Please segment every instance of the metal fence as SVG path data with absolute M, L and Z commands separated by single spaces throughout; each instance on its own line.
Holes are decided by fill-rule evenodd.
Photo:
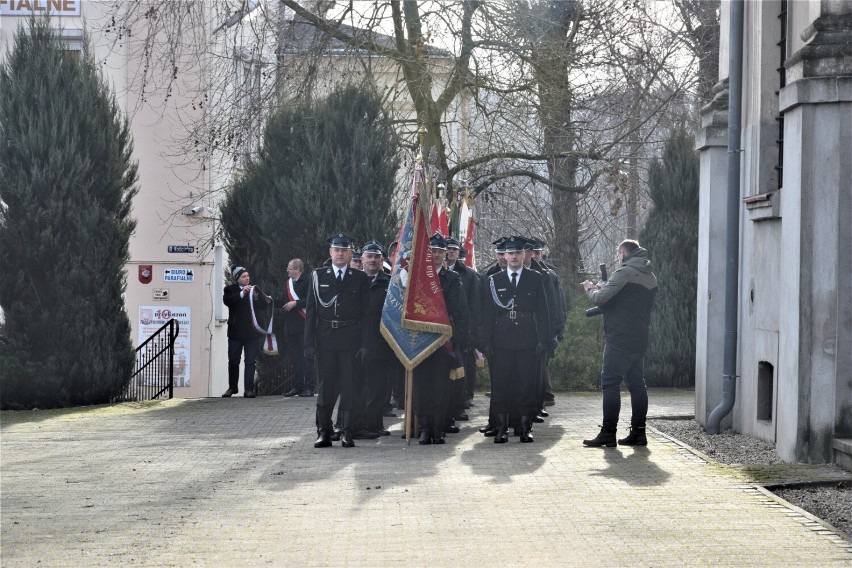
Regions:
M 292 363 L 282 342 L 279 348 L 279 355 L 275 356 L 261 355 L 259 356 L 257 372 L 255 379 L 255 387 L 258 396 L 282 395 L 291 389 L 293 383 L 294 371 Z
M 134 370 L 127 384 L 118 396 L 113 398 L 113 402 L 138 401 L 155 399 L 163 397 L 167 394 L 167 398 L 173 398 L 174 380 L 174 344 L 179 332 L 179 324 L 177 320 L 172 318 L 161 327 L 136 349 L 136 358 Z

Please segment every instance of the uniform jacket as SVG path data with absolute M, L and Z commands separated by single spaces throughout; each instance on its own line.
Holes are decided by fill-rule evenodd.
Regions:
M 446 306 L 453 327 L 453 341 L 461 350 L 471 346 L 472 340 L 470 333 L 470 316 L 467 301 L 459 274 L 442 267 L 439 272 L 439 277 Z
M 292 284 L 295 292 L 299 299 L 296 302 L 296 307 L 288 312 L 283 312 L 285 331 L 286 335 L 295 334 L 304 334 L 305 324 L 305 319 L 301 314 L 300 310 L 306 309 L 309 286 L 310 275 L 303 272 L 297 280 Z M 289 277 L 285 283 L 285 288 L 282 298 L 274 298 L 274 303 L 277 308 L 283 308 L 283 305 L 290 301 L 287 290 L 289 286 Z
M 369 328 L 369 347 L 372 358 L 383 360 L 392 359 L 396 356 L 381 333 L 380 329 L 381 319 L 387 291 L 390 281 L 390 277 L 381 270 L 370 283 L 370 317 L 368 326 Z
M 462 283 L 470 315 L 470 325 L 472 329 L 477 326 L 480 318 L 480 290 L 479 275 L 472 269 L 466 266 L 463 262 L 457 261 L 453 267 L 453 271 L 459 275 Z
M 550 342 L 551 325 L 544 278 L 539 272 L 525 268 L 520 274 L 516 293 L 512 291 L 508 270 L 500 272 L 489 277 L 484 293 L 488 295 L 483 300 L 483 335 L 482 340 L 486 349 L 522 350 L 533 349 L 540 343 Z M 495 294 L 501 306 L 508 306 L 514 298 L 515 320 L 508 309 L 500 306 L 494 299 Z
M 343 282 L 339 286 L 332 265 L 314 270 L 308 285 L 306 309 L 307 315 L 305 326 L 305 347 L 314 346 L 319 350 L 356 350 L 369 347 L 370 289 L 370 279 L 364 272 L 347 267 Z
M 235 283 L 224 288 L 223 301 L 229 310 L 227 337 L 233 339 L 239 339 L 245 341 L 253 339 L 258 339 L 263 335 L 254 329 L 251 319 L 251 309 L 248 296 L 240 297 L 241 289 L 239 285 Z M 264 305 L 264 301 L 260 300 L 260 304 L 256 302 L 255 306 L 258 307 Z
M 530 269 L 535 271 L 542 275 L 548 304 L 550 326 L 550 339 L 554 338 L 562 333 L 564 322 L 563 318 L 560 313 L 558 297 L 558 289 L 555 276 L 551 274 L 546 267 L 533 258 L 531 261 Z
M 592 303 L 600 307 L 603 313 L 605 338 L 607 343 L 631 352 L 642 353 L 647 349 L 651 314 L 657 293 L 657 281 L 652 269 L 647 252 L 644 248 L 639 248 L 627 257 L 622 264 L 610 277 L 600 290 L 587 290 L 587 296 Z

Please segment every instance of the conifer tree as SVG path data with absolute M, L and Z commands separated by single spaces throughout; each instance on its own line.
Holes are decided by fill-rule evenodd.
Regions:
M 0 348 L 0 399 L 4 408 L 55 407 L 108 402 L 129 379 L 134 359 L 129 320 L 123 305 L 129 238 L 136 224 L 130 217 L 132 199 L 136 192 L 137 168 L 131 160 L 132 144 L 128 121 L 120 111 L 86 45 L 81 52 L 68 51 L 46 18 L 34 18 L 16 32 L 14 44 L 0 70 L 0 287 L 0 303 L 4 318 Z
M 336 89 L 323 100 L 286 106 L 273 115 L 267 123 L 259 158 L 248 164 L 243 175 L 234 184 L 220 207 L 224 242 L 232 262 L 248 266 L 262 289 L 282 291 L 287 278 L 286 267 L 290 258 L 299 257 L 309 266 L 321 264 L 328 256 L 326 238 L 336 231 L 346 232 L 360 243 L 374 239 L 386 244 L 396 236 L 398 218 L 392 202 L 395 174 L 399 166 L 398 143 L 389 118 L 384 114 L 379 97 L 370 88 L 349 85 Z
M 666 142 L 662 160 L 653 160 L 649 174 L 649 192 L 654 206 L 640 235 L 640 244 L 648 250 L 658 281 L 658 294 L 651 320 L 651 341 L 645 358 L 645 375 L 649 386 L 681 387 L 694 385 L 695 364 L 699 176 L 698 154 L 693 149 L 693 139 L 682 127 Z

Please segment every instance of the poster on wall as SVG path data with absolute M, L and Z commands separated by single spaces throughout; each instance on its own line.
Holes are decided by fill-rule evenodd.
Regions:
M 186 387 L 190 385 L 190 335 L 191 307 L 155 306 L 139 306 L 138 333 L 138 345 L 140 345 L 171 319 L 176 319 L 179 325 L 179 332 L 175 342 L 174 369 L 174 387 Z

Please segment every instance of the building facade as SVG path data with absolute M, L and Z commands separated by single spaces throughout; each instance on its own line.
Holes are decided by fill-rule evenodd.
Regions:
M 744 3 L 743 74 L 739 226 L 739 259 L 736 396 L 732 413 L 723 419 L 722 425 L 775 443 L 779 457 L 788 462 L 852 464 L 852 246 L 852 32 L 852 3 L 841 0 L 782 0 Z M 721 19 L 720 77 L 714 101 L 702 110 L 702 126 L 696 138 L 701 159 L 696 384 L 696 418 L 703 426 L 722 399 L 725 303 L 728 90 L 730 3 L 723 1 Z

